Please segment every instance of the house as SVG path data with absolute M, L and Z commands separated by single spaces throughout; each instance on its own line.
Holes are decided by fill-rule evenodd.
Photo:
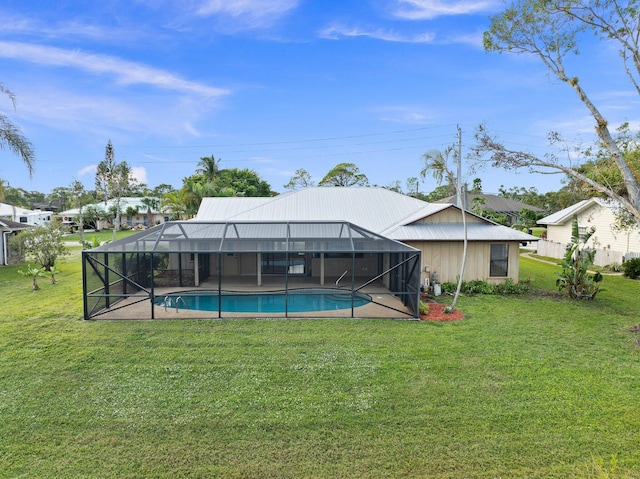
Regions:
M 480 279 L 495 283 L 518 279 L 519 244 L 537 238 L 466 212 L 467 228 L 463 227 L 461 210 L 450 204 L 432 204 L 382 188 L 352 188 L 321 187 L 305 189 L 268 198 L 220 197 L 203 199 L 196 218 L 186 221 L 169 221 L 127 237 L 83 252 L 84 318 L 128 319 L 256 317 L 316 317 L 419 318 L 419 289 L 434 282 L 455 281 L 461 270 L 465 232 L 469 241 L 465 276 L 466 280 Z
M 23 222 L 17 222 L 0 218 L 0 232 L 1 236 L 0 243 L 0 265 L 5 265 L 14 264 L 22 261 L 24 259 L 16 253 L 10 250 L 9 245 L 9 241 L 10 237 L 19 233 L 20 231 L 34 227 L 34 225 L 29 225 Z
M 53 211 L 32 210 L 4 203 L 0 203 L 0 220 L 6 220 L 27 225 L 38 226 L 44 225 L 50 222 L 53 217 Z
M 507 224 L 511 225 L 520 223 L 519 215 L 524 208 L 540 214 L 545 214 L 549 212 L 534 206 L 528 205 L 520 201 L 509 198 L 491 194 L 477 193 L 467 193 L 465 196 L 465 209 L 470 210 L 475 209 L 475 205 L 478 204 L 479 208 L 494 211 L 499 214 L 504 214 L 507 218 Z M 436 201 L 436 203 L 444 203 L 457 204 L 457 196 L 453 195 Z
M 160 209 L 160 198 L 150 198 L 153 200 L 151 208 L 145 204 L 146 200 L 145 197 L 124 197 L 120 199 L 120 210 L 121 214 L 119 228 L 127 227 L 131 228 L 136 227 L 145 227 L 154 226 L 163 222 L 168 219 Z M 62 225 L 67 226 L 74 226 L 78 220 L 79 212 L 79 208 L 73 208 L 59 213 Z M 83 213 L 88 207 L 92 207 L 100 211 L 108 212 L 115 207 L 115 200 L 112 199 L 105 202 L 104 201 L 89 205 L 83 206 Z M 103 219 L 97 221 L 96 229 L 112 228 L 111 223 Z
M 560 258 L 564 256 L 566 245 L 571 243 L 573 219 L 577 216 L 579 233 L 584 234 L 591 228 L 595 228 L 595 232 L 587 242 L 587 246 L 596 250 L 595 265 L 603 266 L 613 263 L 623 263 L 625 258 L 637 256 L 640 252 L 640 228 L 636 226 L 629 229 L 619 229 L 615 226 L 617 222 L 616 211 L 619 207 L 610 201 L 598 198 L 591 198 L 580 202 L 550 215 L 538 221 L 538 224 L 547 226 L 546 241 L 538 242 L 538 253 L 545 256 Z
M 421 252 L 421 284 L 433 282 L 453 282 L 459 277 L 463 252 L 464 230 L 460 208 L 448 203 L 429 203 L 382 188 L 360 188 L 314 187 L 291 192 L 268 198 L 204 198 L 194 221 L 346 221 L 372 232 L 415 248 Z M 496 224 L 475 214 L 466 212 L 468 249 L 464 280 L 485 280 L 492 283 L 500 283 L 508 279 L 518 282 L 520 242 L 537 241 L 535 237 L 507 227 Z

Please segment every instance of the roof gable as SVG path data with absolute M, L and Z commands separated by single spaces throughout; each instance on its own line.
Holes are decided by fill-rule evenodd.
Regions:
M 557 226 L 572 221 L 574 216 L 577 215 L 594 207 L 604 207 L 612 209 L 616 209 L 616 206 L 599 198 L 591 198 L 579 202 L 564 209 L 550 215 L 537 221 L 538 224 L 545 225 L 552 225 Z
M 451 205 L 435 205 L 379 187 L 352 188 L 342 187 L 313 187 L 290 192 L 270 198 L 205 198 L 196 218 L 200 221 L 224 221 L 228 220 L 259 221 L 287 220 L 292 221 L 347 221 L 377 233 L 383 233 L 387 230 L 396 226 L 413 222 L 442 210 Z

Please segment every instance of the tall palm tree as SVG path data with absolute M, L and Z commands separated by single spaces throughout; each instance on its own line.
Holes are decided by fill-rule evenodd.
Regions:
M 0 149 L 8 148 L 13 153 L 21 157 L 28 169 L 30 176 L 32 176 L 35 162 L 35 151 L 31 142 L 22 135 L 18 126 L 11 122 L 7 116 L 2 112 L 0 112 Z M 6 94 L 11 101 L 12 105 L 15 111 L 16 105 L 15 96 L 13 92 L 0 83 L 0 92 Z
M 440 184 L 445 178 L 450 185 L 455 183 L 457 196 L 459 200 L 462 218 L 464 236 L 463 241 L 463 253 L 461 269 L 455 294 L 452 303 L 447 310 L 453 311 L 458 300 L 460 293 L 466 267 L 467 249 L 468 244 L 467 233 L 466 217 L 460 184 L 460 181 L 456 181 L 456 176 L 448 165 L 449 156 L 453 153 L 455 159 L 460 162 L 459 153 L 455 151 L 453 147 L 448 147 L 443 152 L 436 150 L 429 151 L 423 155 L 424 166 L 420 173 L 423 178 L 430 172 L 434 178 Z

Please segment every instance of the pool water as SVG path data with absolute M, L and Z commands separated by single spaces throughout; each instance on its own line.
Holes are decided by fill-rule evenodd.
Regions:
M 222 297 L 221 312 L 265 313 L 306 312 L 348 309 L 352 308 L 352 297 L 350 291 L 327 290 L 308 291 L 303 292 L 291 291 L 288 295 L 288 307 L 286 303 L 287 297 L 284 292 L 252 294 L 241 294 L 223 293 Z M 205 294 L 183 293 L 157 297 L 154 303 L 158 306 L 173 308 L 215 312 L 219 311 L 218 294 Z M 353 307 L 358 307 L 370 303 L 370 297 L 361 293 L 356 293 L 353 298 Z

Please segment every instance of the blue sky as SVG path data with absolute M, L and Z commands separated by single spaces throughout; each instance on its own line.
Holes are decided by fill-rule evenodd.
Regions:
M 297 168 L 305 168 L 317 183 L 336 163 L 354 162 L 373 184 L 384 186 L 419 174 L 422 153 L 454 144 L 459 124 L 465 150 L 477 125 L 483 122 L 513 147 L 544 154 L 547 150 L 546 133 L 550 130 L 562 131 L 570 141 L 591 139 L 594 122 L 570 89 L 549 77 L 543 66 L 531 57 L 483 52 L 481 39 L 491 17 L 504 7 L 498 0 L 345 0 L 338 2 L 297 0 L 106 0 L 98 2 L 4 0 L 0 6 L 0 81 L 15 93 L 18 107 L 14 112 L 7 98 L 0 99 L 0 105 L 36 147 L 37 163 L 32 179 L 19 158 L 0 150 L 0 177 L 15 187 L 46 192 L 79 178 L 91 190 L 94 186 L 95 167 L 104 157 L 105 144 L 111 138 L 117 161 L 127 160 L 140 180 L 152 187 L 165 182 L 180 188 L 183 178 L 193 173 L 200 157 L 214 154 L 222 168 L 251 168 L 280 193 Z M 611 121 L 636 121 L 637 96 L 630 96 L 615 54 L 605 43 L 593 42 L 572 65 L 589 93 Z M 487 170 L 472 173 L 463 165 L 466 180 L 481 177 L 485 192 L 496 192 L 500 186 L 535 186 L 542 192 L 558 189 L 561 177 Z M 438 185 L 429 177 L 419 188 L 428 193 Z

